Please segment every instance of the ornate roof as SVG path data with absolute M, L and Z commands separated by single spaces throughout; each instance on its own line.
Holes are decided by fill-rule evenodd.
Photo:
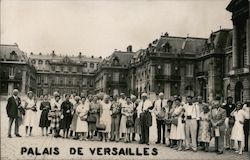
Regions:
M 27 57 L 25 52 L 19 49 L 19 48 L 17 44 L 12 45 L 0 44 L 0 60 L 3 61 L 13 61 L 28 62 L 28 57 Z

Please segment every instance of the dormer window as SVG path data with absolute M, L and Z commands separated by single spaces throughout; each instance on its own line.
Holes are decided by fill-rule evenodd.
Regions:
M 43 61 L 41 60 L 39 60 L 38 63 L 39 64 L 41 65 L 42 63 L 43 65 Z
M 15 51 L 12 51 L 10 54 L 10 59 L 13 60 L 18 60 L 18 57 Z
M 87 63 L 85 61 L 83 64 L 84 69 L 85 68 L 87 68 Z
M 90 68 L 94 68 L 94 63 L 90 63 Z
M 119 58 L 117 57 L 116 56 L 113 60 L 113 65 L 115 66 L 119 65 Z
M 170 52 L 171 48 L 170 44 L 167 42 L 162 46 L 163 52 Z
M 31 62 L 32 64 L 36 64 L 36 60 L 33 59 Z

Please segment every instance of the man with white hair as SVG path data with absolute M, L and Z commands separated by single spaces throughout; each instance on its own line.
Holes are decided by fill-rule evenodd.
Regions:
M 141 135 L 140 144 L 145 144 L 149 145 L 149 127 L 152 126 L 152 117 L 150 112 L 148 111 L 151 110 L 153 107 L 152 102 L 149 100 L 146 93 L 143 93 L 141 96 L 142 99 L 139 104 L 137 110 L 138 115 L 140 118 L 141 131 Z
M 156 116 L 157 127 L 157 131 L 158 135 L 157 133 L 158 136 L 156 144 L 157 144 L 161 143 L 161 135 L 162 135 L 163 142 L 162 143 L 165 144 L 165 126 L 164 122 L 166 110 L 167 105 L 167 101 L 164 99 L 164 95 L 161 91 L 161 93 L 159 93 L 159 99 L 157 99 L 154 103 L 154 112 Z M 161 134 L 161 128 L 163 130 L 163 134 Z
M 16 137 L 21 137 L 21 135 L 19 133 L 19 127 L 18 120 L 19 114 L 18 116 L 19 109 L 22 109 L 21 104 L 21 100 L 18 96 L 19 91 L 16 89 L 13 90 L 13 94 L 12 96 L 8 98 L 8 100 L 6 108 L 7 114 L 9 118 L 9 125 L 8 134 L 8 138 L 12 138 L 11 133 L 12 123 L 13 125 L 14 119 L 15 121 L 15 133 Z

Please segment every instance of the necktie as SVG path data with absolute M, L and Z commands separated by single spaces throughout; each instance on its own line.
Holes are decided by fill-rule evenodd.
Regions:
M 161 101 L 161 110 L 162 108 L 162 99 Z
M 141 111 L 143 111 L 144 105 L 144 100 L 143 102 Z

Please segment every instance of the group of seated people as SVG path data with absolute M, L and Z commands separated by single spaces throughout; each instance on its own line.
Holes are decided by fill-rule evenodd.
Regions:
M 9 126 L 8 137 L 12 139 L 11 132 L 11 126 L 15 120 L 15 135 L 20 138 L 19 127 L 21 124 L 25 126 L 26 136 L 32 136 L 32 129 L 35 124 L 37 111 L 41 110 L 39 125 L 42 131 L 42 136 L 49 136 L 50 133 L 56 138 L 69 138 L 81 140 L 116 141 L 116 142 L 123 141 L 127 143 L 134 141 L 138 138 L 140 144 L 145 144 L 149 145 L 149 130 L 152 125 L 152 118 L 156 117 L 157 133 L 157 138 L 156 145 L 161 143 L 178 151 L 189 150 L 196 152 L 198 148 L 205 151 L 210 151 L 209 144 L 214 137 L 215 142 L 215 150 L 217 154 L 222 154 L 225 148 L 234 150 L 239 154 L 248 149 L 249 123 L 249 102 L 244 103 L 240 102 L 233 103 L 232 97 L 227 97 L 227 103 L 221 103 L 219 97 L 209 103 L 204 103 L 201 96 L 196 97 L 186 96 L 185 102 L 179 95 L 167 100 L 162 92 L 158 94 L 156 100 L 152 102 L 146 93 L 142 93 L 140 98 L 134 95 L 126 96 L 123 92 L 119 95 L 111 96 L 102 94 L 83 96 L 79 96 L 66 94 L 62 97 L 58 92 L 54 92 L 53 97 L 49 99 L 48 95 L 44 95 L 41 99 L 40 107 L 38 104 L 38 100 L 32 91 L 28 91 L 26 99 L 22 100 L 18 97 L 18 90 L 15 89 L 12 96 L 8 99 L 6 108 L 9 119 Z

